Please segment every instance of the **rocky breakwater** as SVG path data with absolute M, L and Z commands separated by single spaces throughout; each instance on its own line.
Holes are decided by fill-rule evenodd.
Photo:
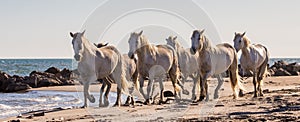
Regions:
M 300 75 L 300 63 L 294 62 L 296 63 L 288 63 L 282 60 L 280 61 L 278 61 L 273 64 L 275 65 L 273 65 L 269 68 L 269 72 L 271 76 L 296 76 Z
M 74 85 L 74 80 L 71 79 L 72 71 L 68 69 L 66 69 L 60 70 L 54 67 L 50 67 L 45 71 L 44 72 L 32 71 L 29 75 L 24 77 L 15 75 L 11 76 L 8 74 L 4 72 L 0 71 L 0 92 L 14 92 L 23 91 L 31 88 L 44 87 L 53 86 L 70 85 Z

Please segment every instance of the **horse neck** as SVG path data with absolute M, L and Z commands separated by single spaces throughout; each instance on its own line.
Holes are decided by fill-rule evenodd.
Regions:
M 242 52 L 242 53 L 246 58 L 250 56 L 250 48 L 249 50 L 250 44 L 250 40 L 248 38 L 244 37 L 243 36 L 244 45 L 242 49 L 241 48 Z
M 140 42 L 141 43 L 140 46 L 137 51 L 138 52 L 137 54 L 139 59 L 143 59 L 147 54 L 149 54 L 153 55 L 155 53 L 153 49 L 153 46 L 150 44 L 149 43 L 148 39 L 144 37 L 141 37 Z
M 92 56 L 93 58 L 96 54 L 96 52 L 97 48 L 89 42 L 86 38 L 82 37 L 82 41 L 84 49 L 83 51 L 83 55 L 82 55 L 84 59 L 91 59 Z
M 202 42 L 203 40 L 203 47 L 201 51 L 199 52 L 203 52 L 208 50 L 212 50 L 212 48 L 213 48 L 211 43 L 205 35 L 204 34 L 202 40 L 203 38 Z

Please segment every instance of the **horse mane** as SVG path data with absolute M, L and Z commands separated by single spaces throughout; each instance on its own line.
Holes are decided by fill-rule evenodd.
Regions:
M 212 44 L 211 43 L 205 35 L 201 35 L 204 37 L 201 38 L 203 42 L 203 50 L 209 49 L 212 48 Z
M 81 38 L 83 45 L 89 53 L 95 56 L 96 56 L 96 51 L 94 50 L 97 50 L 96 47 L 89 42 L 88 39 L 87 39 L 83 36 L 81 36 Z
M 148 49 L 151 55 L 154 56 L 156 55 L 155 50 L 153 45 L 151 45 L 146 37 L 147 36 L 142 35 L 141 37 L 140 35 L 140 47 L 142 47 Z
M 175 45 L 176 48 L 179 49 L 181 48 L 182 50 L 183 48 L 179 42 L 179 41 L 175 39 L 174 41 Z
M 250 46 L 250 39 L 249 39 L 245 36 L 242 38 L 245 46 L 246 47 Z

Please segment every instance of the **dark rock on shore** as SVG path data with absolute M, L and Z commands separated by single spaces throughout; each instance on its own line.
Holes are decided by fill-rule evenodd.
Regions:
M 278 61 L 273 64 L 275 65 L 273 65 L 269 68 L 269 72 L 271 76 L 298 76 L 300 71 L 300 64 L 295 62 L 296 63 L 291 63 L 289 64 L 286 62 L 282 60 L 280 61 Z
M 11 76 L 4 72 L 0 71 L 0 92 L 13 92 L 26 90 L 32 88 L 27 84 L 22 82 L 23 77 L 17 76 Z
M 14 76 L 10 76 L 9 74 L 0 71 L 0 92 L 15 92 L 30 89 L 31 87 L 35 88 L 40 87 L 57 86 L 66 85 L 74 85 L 74 81 L 71 79 L 72 71 L 68 70 L 69 69 L 64 69 L 61 71 L 57 68 L 53 67 L 49 67 L 45 72 L 32 71 L 29 75 L 24 77 L 15 75 Z

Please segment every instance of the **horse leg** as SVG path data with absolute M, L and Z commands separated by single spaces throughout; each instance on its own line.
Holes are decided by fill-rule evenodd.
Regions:
M 206 102 L 209 101 L 208 86 L 208 84 L 207 79 L 205 83 L 206 96 L 206 101 L 205 99 Z
M 141 76 L 140 75 L 138 80 L 140 81 L 138 81 L 140 85 L 139 88 L 140 93 L 141 93 L 145 100 L 146 98 L 146 96 L 143 89 L 144 83 L 144 78 Z
M 210 99 L 209 98 L 208 93 L 208 88 L 207 90 L 208 87 L 207 82 L 207 78 L 208 78 L 210 73 L 205 73 L 201 79 L 200 82 L 201 84 L 200 85 L 201 89 L 201 93 L 199 99 L 199 101 L 202 101 L 206 96 L 206 100 Z
M 99 105 L 99 107 L 103 106 L 102 101 L 103 95 L 102 97 L 103 93 L 103 92 L 106 86 L 106 82 L 104 82 L 106 81 L 102 82 L 102 85 L 100 91 Z
M 108 96 L 111 88 L 111 82 L 107 82 L 107 88 L 105 93 L 104 106 L 108 106 L 109 104 Z
M 262 85 L 265 71 L 265 67 L 267 66 L 261 66 L 259 70 L 257 78 L 258 84 L 259 97 L 260 96 L 264 96 L 263 94 L 262 87 L 261 89 Z
M 222 78 L 220 74 L 218 76 L 217 74 L 218 83 L 217 87 L 216 87 L 214 95 L 214 99 L 220 98 L 219 97 L 219 90 L 224 82 L 224 79 Z
M 178 86 L 178 77 L 177 73 L 173 72 L 172 73 L 170 70 L 169 75 L 171 79 L 174 90 L 174 91 L 175 100 L 176 99 L 179 100 L 177 99 L 181 99 L 180 86 Z
M 84 84 L 84 106 L 81 108 L 86 108 L 87 106 L 87 100 L 88 98 L 90 102 L 94 103 L 95 101 L 95 99 L 93 95 L 90 95 L 89 90 L 89 84 L 90 86 L 89 82 L 84 82 L 83 86 Z
M 150 76 L 148 82 L 147 91 L 146 102 L 145 100 L 144 104 L 150 104 L 151 103 L 152 93 L 151 95 L 152 90 L 154 83 L 153 85 L 154 79 L 154 78 Z
M 256 74 L 257 76 L 256 71 L 254 71 L 253 74 L 253 78 L 254 92 L 254 97 L 257 97 L 258 96 L 257 91 L 257 79 L 255 78 L 257 78 Z
M 118 87 L 117 90 L 117 99 L 114 105 L 112 106 L 116 107 L 116 106 L 120 107 L 121 103 L 120 96 L 121 98 L 121 88 Z
M 164 89 L 163 83 L 163 79 L 161 76 L 159 79 L 160 91 L 161 89 L 160 94 L 160 99 L 159 104 L 163 103 L 164 101 L 164 97 L 163 93 Z
M 199 90 L 199 83 L 200 85 L 199 81 L 200 79 L 198 78 L 200 78 L 198 74 L 197 74 L 195 78 L 192 74 L 191 76 L 193 76 L 192 79 L 193 79 L 193 83 L 192 94 L 192 98 L 190 99 L 195 100 L 196 100 L 196 85 Z
M 183 94 L 188 95 L 189 95 L 189 91 L 185 89 L 184 88 L 184 83 L 186 82 L 187 76 L 188 75 L 183 75 L 182 80 L 181 82 L 178 78 L 178 85 L 181 87 Z

